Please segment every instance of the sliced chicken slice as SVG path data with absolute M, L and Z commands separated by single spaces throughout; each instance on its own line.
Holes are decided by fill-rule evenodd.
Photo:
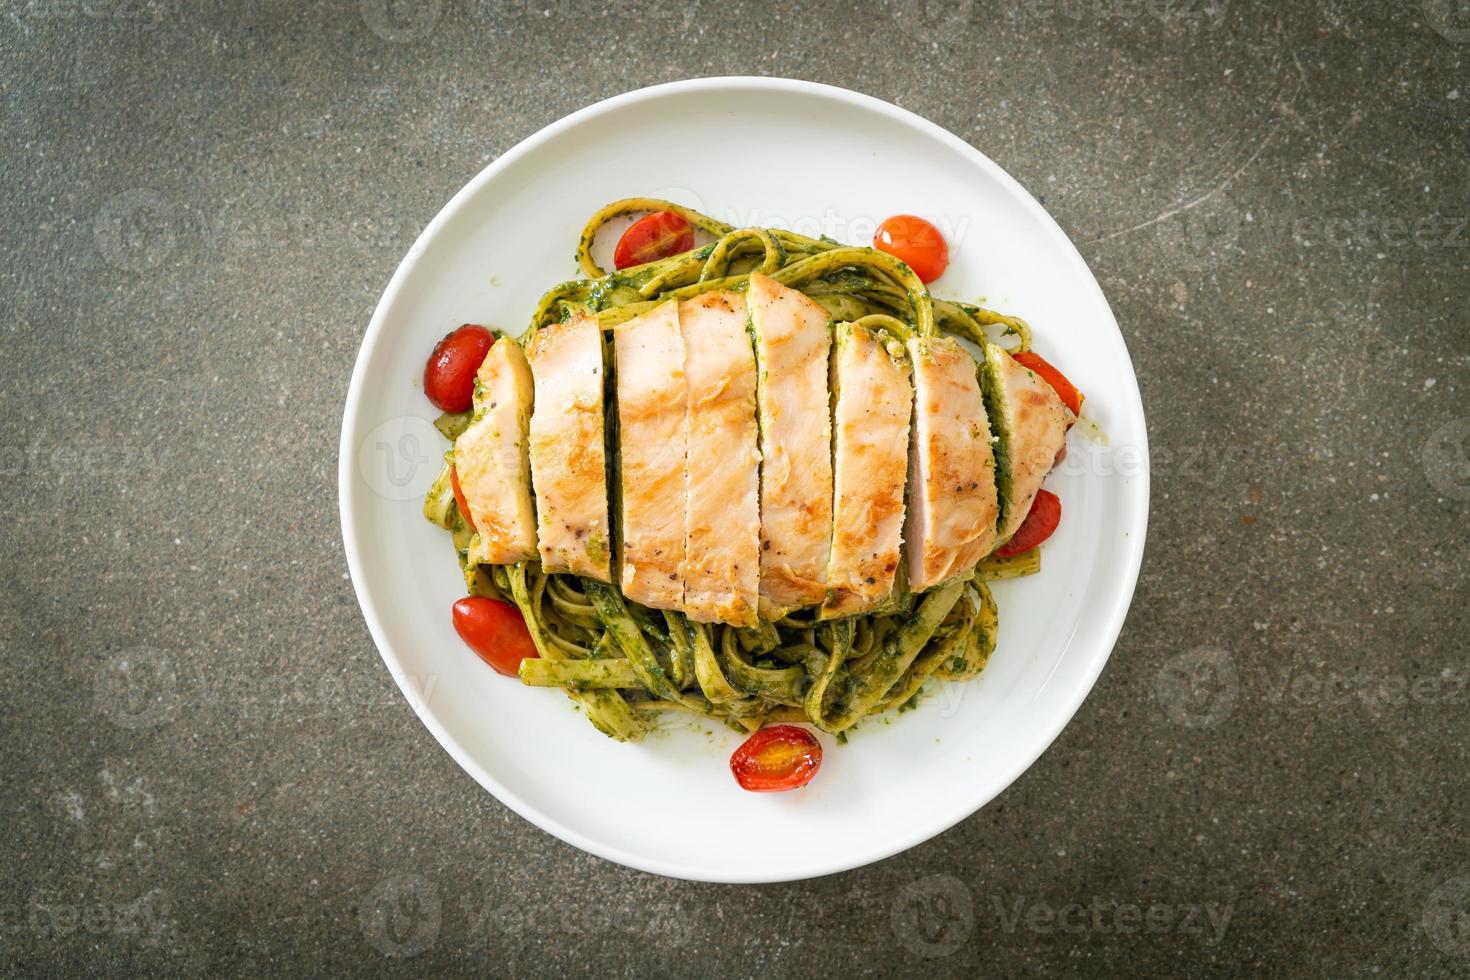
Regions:
M 527 431 L 533 403 L 533 379 L 522 349 L 514 340 L 504 337 L 497 340 L 478 369 L 474 400 L 474 419 L 454 443 L 454 461 L 457 478 L 477 533 L 470 543 L 468 559 L 471 564 L 509 564 L 537 557 L 536 514 L 531 495 L 527 443 Z
M 1036 494 L 1065 444 L 1067 428 L 1076 418 L 1047 383 L 995 344 L 987 344 L 985 366 L 986 398 L 997 437 L 997 460 L 1000 514 L 996 547 L 1010 539 L 1028 514 Z
M 529 426 L 530 465 L 537 506 L 539 549 L 543 568 L 547 573 L 567 573 L 611 583 L 609 521 L 604 430 L 604 350 L 597 319 L 586 314 L 537 330 L 526 349 L 535 384 L 535 403 Z
M 757 355 L 761 467 L 761 617 L 777 619 L 787 610 L 821 603 L 826 597 L 826 575 L 831 543 L 832 478 L 828 386 L 828 356 L 831 342 L 827 311 L 808 297 L 759 274 L 752 274 L 747 296 Z
M 686 544 L 686 500 L 687 390 L 677 302 L 671 300 L 615 329 L 614 333 L 621 472 L 621 588 L 626 598 L 651 608 L 680 609 L 684 595 L 682 571 Z
M 917 593 L 970 570 L 993 549 L 997 525 L 996 469 L 985 405 L 977 378 L 978 364 L 960 343 L 948 337 L 921 337 L 908 341 L 916 391 L 907 537 L 910 587 Z
M 688 389 L 687 454 L 687 545 L 684 569 L 684 610 L 691 620 L 749 627 L 757 624 L 760 541 L 758 432 L 756 422 L 756 368 L 750 337 L 746 329 L 747 310 L 743 295 L 727 291 L 714 291 L 679 304 L 679 320 L 684 342 L 684 366 Z
M 909 361 L 896 340 L 889 349 L 882 338 L 866 328 L 846 323 L 837 326 L 831 374 L 834 401 L 834 506 L 832 547 L 827 576 L 827 598 L 821 610 L 822 618 L 838 618 L 867 612 L 890 597 L 900 556 L 913 394 Z

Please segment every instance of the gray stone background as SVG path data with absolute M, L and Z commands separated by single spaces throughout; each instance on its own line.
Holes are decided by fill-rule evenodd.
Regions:
M 1470 504 L 1470 179 L 1470 10 L 1463 1 L 990 0 L 811 6 L 741 0 L 342 2 L 175 0 L 0 0 L 3 381 L 0 385 L 0 701 L 3 705 L 0 970 L 7 974 L 599 973 L 714 976 L 880 974 L 1465 975 L 1470 972 L 1470 686 L 1466 682 Z M 780 74 L 840 84 L 914 109 L 983 149 L 1039 197 L 1078 244 L 1110 298 L 1140 375 L 1154 452 L 1150 540 L 1133 609 L 1109 666 L 1075 720 L 1036 765 L 982 812 L 911 852 L 845 875 L 774 887 L 707 886 L 660 879 L 590 858 L 513 816 L 456 767 L 390 684 L 345 578 L 336 511 L 335 446 L 348 375 L 370 313 L 400 256 L 443 201 L 500 152 L 562 115 L 617 92 L 686 76 Z

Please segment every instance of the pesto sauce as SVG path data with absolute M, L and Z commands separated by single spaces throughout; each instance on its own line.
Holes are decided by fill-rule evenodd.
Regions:
M 589 560 L 596 565 L 601 566 L 607 564 L 609 557 L 608 547 L 606 537 L 600 533 L 595 533 L 588 538 L 586 546 L 586 553 Z
M 993 440 L 993 447 L 998 505 L 997 529 L 1005 527 L 1013 486 L 1013 478 L 1009 455 L 1009 428 L 1004 424 L 1005 414 L 1002 387 L 994 357 L 987 351 L 981 372 L 982 399 L 985 407 Z

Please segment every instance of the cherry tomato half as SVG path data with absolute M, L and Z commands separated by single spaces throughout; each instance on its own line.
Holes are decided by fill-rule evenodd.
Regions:
M 730 765 L 734 778 L 743 789 L 754 792 L 776 792 L 798 788 L 810 782 L 822 763 L 822 749 L 816 738 L 807 730 L 791 725 L 779 725 L 757 730 L 732 755 Z
M 457 474 L 457 468 L 451 466 L 450 471 L 452 489 L 460 514 L 471 531 L 477 530 L 471 516 L 467 501 L 462 491 Z
M 907 263 L 917 276 L 926 284 L 940 277 L 947 267 L 949 256 L 948 246 L 939 229 L 925 219 L 911 215 L 896 215 L 885 220 L 879 226 L 873 240 L 874 247 Z
M 1025 519 L 1012 538 L 995 552 L 995 557 L 1006 558 L 1021 554 L 1038 546 L 1050 537 L 1059 525 L 1061 514 L 1060 498 L 1046 489 L 1040 489 Z
M 508 676 L 517 676 L 521 660 L 539 656 L 520 611 L 513 605 L 499 600 L 478 596 L 468 596 L 455 602 L 452 609 L 453 624 L 460 637 L 479 657 L 498 672 Z
M 1034 372 L 1049 384 L 1074 415 L 1080 415 L 1084 395 L 1056 368 L 1033 350 L 1012 355 L 1016 361 Z
M 463 412 L 471 408 L 475 376 L 494 341 L 494 335 L 482 325 L 465 324 L 448 334 L 437 343 L 426 364 L 424 374 L 424 391 L 431 402 L 443 412 Z
M 673 212 L 662 211 L 649 214 L 635 221 L 621 236 L 614 250 L 614 266 L 619 270 L 651 262 L 690 250 L 694 247 L 693 229 L 685 218 Z

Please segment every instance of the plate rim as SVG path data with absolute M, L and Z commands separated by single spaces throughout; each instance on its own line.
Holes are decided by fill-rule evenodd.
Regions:
M 348 386 L 338 447 L 338 508 L 345 557 L 357 602 L 377 651 L 415 715 L 456 763 L 503 805 L 542 830 L 583 851 L 630 868 L 671 878 L 716 883 L 753 884 L 803 880 L 856 869 L 894 856 L 943 833 L 966 820 L 1006 790 L 1040 758 L 1072 720 L 1110 659 L 1135 594 L 1147 537 L 1151 479 L 1146 421 L 1131 353 L 1102 287 L 1071 239 L 1029 191 L 988 156 L 942 126 L 910 110 L 866 94 L 823 83 L 781 77 L 736 75 L 692 78 L 648 86 L 609 97 L 557 119 L 516 143 L 476 174 L 435 214 L 398 264 L 373 313 L 361 343 Z M 1128 369 L 1128 387 L 1116 393 L 1128 427 L 1137 432 L 1140 464 L 1135 489 L 1122 498 L 1130 532 L 1123 543 L 1124 575 L 1098 636 L 1104 639 L 1102 653 L 1078 675 L 1079 682 L 1034 752 L 1006 769 L 994 792 L 982 792 L 957 809 L 929 822 L 919 822 L 850 860 L 838 858 L 793 868 L 787 873 L 725 871 L 647 857 L 590 838 L 527 803 L 471 757 L 409 685 L 410 681 L 388 642 L 379 616 L 367 593 L 360 549 L 350 526 L 357 499 L 354 470 L 368 366 L 382 338 L 387 315 L 430 241 L 470 200 L 514 162 L 565 131 L 604 113 L 671 95 L 723 90 L 813 94 L 872 111 L 913 127 L 949 146 L 1000 183 L 1082 269 L 1107 318 Z

